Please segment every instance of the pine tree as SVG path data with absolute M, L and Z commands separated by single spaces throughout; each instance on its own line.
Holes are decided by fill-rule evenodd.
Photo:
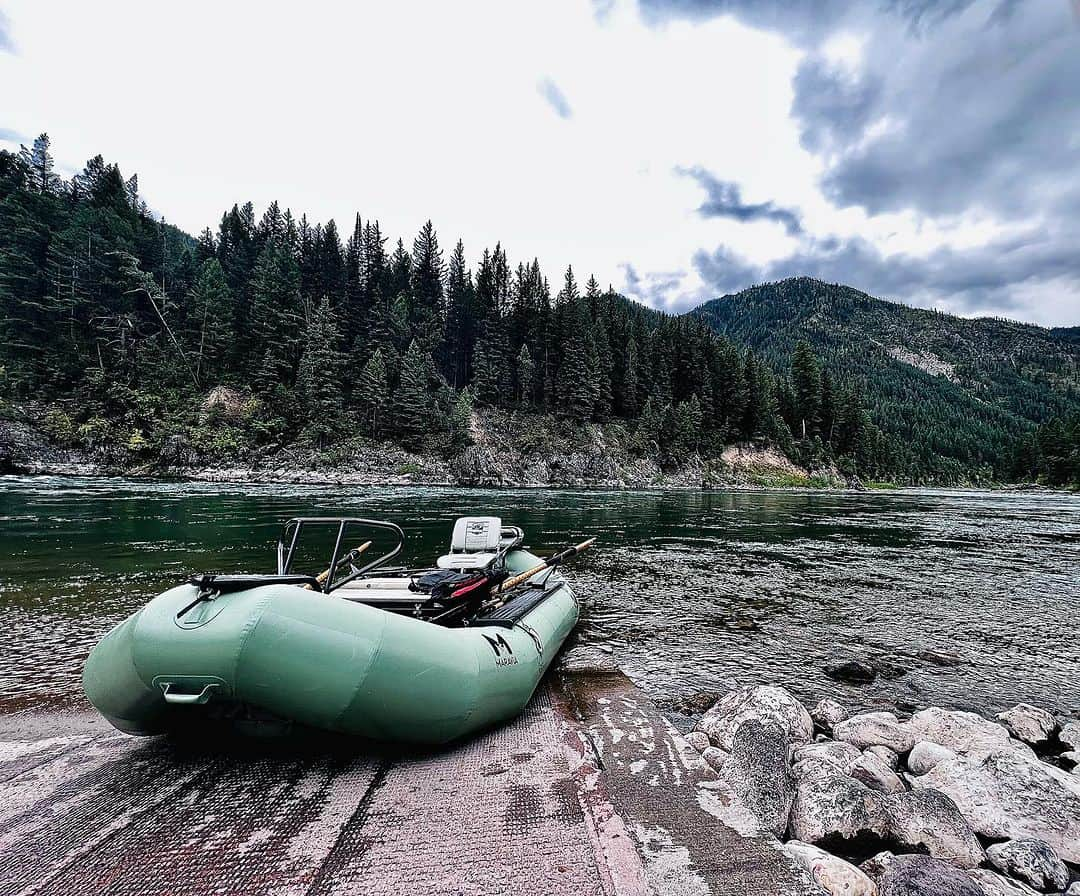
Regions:
M 463 387 L 467 380 L 476 336 L 474 314 L 475 299 L 471 274 L 466 266 L 463 243 L 459 240 L 451 257 L 447 278 L 447 319 L 444 348 L 445 370 L 449 381 L 456 388 Z
M 517 358 L 516 369 L 517 388 L 516 395 L 518 403 L 526 406 L 532 403 L 535 387 L 535 364 L 529 351 L 528 346 L 523 344 Z
M 621 417 L 632 418 L 636 416 L 638 408 L 637 397 L 640 388 L 639 379 L 639 353 L 636 340 L 631 335 L 626 342 L 621 369 L 621 379 L 615 395 L 616 409 Z
M 473 402 L 471 390 L 466 388 L 458 392 L 451 408 L 448 421 L 451 448 L 460 449 L 471 443 L 471 425 L 473 409 Z
M 678 402 L 674 407 L 669 407 L 665 416 L 664 437 L 666 450 L 678 461 L 683 461 L 696 452 L 699 447 L 704 417 L 700 401 L 695 393 L 687 400 Z
M 744 364 L 744 379 L 746 392 L 739 434 L 748 442 L 764 436 L 769 432 L 771 406 L 767 375 L 754 356 L 748 352 Z
M 834 438 L 835 419 L 836 413 L 836 397 L 832 378 L 828 371 L 823 369 L 821 376 L 822 381 L 820 415 L 820 431 L 824 442 L 831 444 Z
M 191 290 L 189 300 L 193 317 L 194 332 L 192 338 L 195 361 L 196 378 L 201 382 L 212 382 L 220 379 L 225 371 L 232 339 L 232 319 L 231 296 L 223 269 L 216 258 L 210 257 L 200 266 L 195 284 Z
M 642 451 L 651 451 L 658 447 L 663 426 L 663 413 L 656 405 L 652 397 L 646 399 L 637 422 L 635 436 Z
M 363 410 L 369 433 L 374 438 L 378 437 L 384 413 L 387 409 L 390 395 L 387 367 L 380 349 L 376 349 L 362 369 L 356 385 L 355 398 Z
M 61 181 L 59 177 L 55 172 L 55 164 L 52 156 L 50 139 L 46 133 L 42 133 L 34 140 L 31 149 L 20 145 L 20 158 L 24 165 L 27 173 L 27 184 L 30 190 L 43 195 L 54 194 L 58 192 Z
M 606 325 L 602 320 L 597 320 L 593 328 L 593 347 L 596 359 L 595 368 L 596 398 L 592 415 L 598 420 L 605 421 L 611 417 L 614 408 L 612 383 L 614 366 L 614 359 Z M 590 278 L 592 283 L 595 284 L 595 278 Z
M 412 260 L 401 239 L 399 239 L 393 252 L 389 259 L 386 275 L 385 292 L 388 299 L 392 301 L 408 295 L 410 286 L 412 266 Z
M 433 361 L 415 339 L 403 358 L 399 381 L 392 398 L 392 418 L 395 431 L 405 444 L 418 447 L 429 437 L 435 425 L 434 415 L 435 407 L 429 384 L 434 368 Z
M 340 335 L 329 297 L 324 297 L 313 310 L 307 328 L 297 376 L 297 388 L 307 422 L 307 428 L 319 444 L 323 444 L 332 436 L 340 431 L 340 415 L 343 405 L 343 393 L 341 379 L 344 358 L 338 347 Z
M 322 230 L 316 248 L 315 268 L 313 298 L 329 297 L 335 306 L 343 301 L 346 289 L 345 258 L 336 224 L 332 218 Z
M 791 376 L 795 401 L 795 417 L 794 422 L 802 439 L 808 439 L 819 430 L 822 396 L 822 376 L 820 366 L 812 350 L 807 342 L 800 340 L 797 344 L 793 355 Z
M 128 178 L 124 185 L 128 203 L 132 209 L 138 209 L 140 204 L 138 181 L 137 173 Z
M 300 270 L 290 251 L 276 240 L 271 240 L 258 258 L 251 280 L 252 299 L 248 324 L 251 337 L 243 340 L 248 357 L 247 366 L 255 371 L 255 385 L 260 391 L 268 392 L 276 388 L 286 387 L 291 383 L 299 343 L 298 334 L 301 320 L 300 305 Z
M 424 324 L 441 315 L 443 304 L 443 283 L 445 268 L 436 233 L 430 219 L 425 224 L 414 241 L 412 254 L 411 281 L 411 317 L 414 324 Z
M 487 340 L 480 340 L 476 343 L 474 353 L 472 386 L 477 401 L 484 404 L 493 405 L 497 404 L 502 396 L 502 378 L 501 351 L 493 351 Z
M 344 292 L 342 310 L 342 322 L 345 335 L 345 346 L 351 345 L 362 327 L 369 310 L 366 306 L 362 286 L 362 269 L 364 242 L 363 223 L 358 213 L 354 221 L 354 229 L 347 242 L 344 252 Z
M 584 421 L 591 418 L 596 404 L 598 371 L 595 345 L 592 341 L 588 315 L 582 298 L 576 297 L 576 288 L 567 295 L 575 295 L 564 306 L 566 314 L 566 330 L 564 334 L 563 355 L 556 382 L 557 412 Z M 568 286 L 572 280 L 572 273 L 568 271 Z

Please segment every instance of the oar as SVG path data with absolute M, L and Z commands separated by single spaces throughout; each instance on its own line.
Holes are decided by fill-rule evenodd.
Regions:
M 550 557 L 543 562 L 525 571 L 505 580 L 492 590 L 493 595 L 505 593 L 543 570 L 552 568 L 570 559 L 586 549 L 595 542 L 596 538 L 591 538 L 581 543 L 568 548 Z
M 372 545 L 372 541 L 367 541 L 349 552 L 340 559 L 336 565 L 340 565 L 344 563 L 351 562 L 357 558 Z M 318 575 L 316 579 L 320 586 L 324 585 L 330 576 L 332 569 L 328 568 Z M 313 590 L 313 586 L 309 584 L 303 587 L 307 590 Z

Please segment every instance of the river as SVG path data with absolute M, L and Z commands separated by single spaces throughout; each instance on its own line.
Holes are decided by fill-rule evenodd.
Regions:
M 534 549 L 553 549 L 595 534 L 597 545 L 568 570 L 585 603 L 577 640 L 607 646 L 620 666 L 674 717 L 693 710 L 735 683 L 782 683 L 807 700 L 830 694 L 854 707 L 943 705 L 991 713 L 1023 699 L 1064 715 L 1080 715 L 1080 497 L 1060 494 L 923 491 L 852 493 L 816 492 L 643 492 L 314 487 L 152 482 L 41 477 L 0 477 L 0 608 L 4 621 L 0 653 L 0 711 L 78 704 L 81 663 L 98 636 L 149 598 L 197 571 L 273 571 L 273 547 L 281 520 L 298 515 L 350 515 L 391 519 L 407 531 L 406 563 L 427 565 L 445 548 L 455 516 L 490 513 L 523 527 Z M 832 682 L 822 670 L 832 656 L 853 652 L 868 655 L 892 670 L 869 685 Z

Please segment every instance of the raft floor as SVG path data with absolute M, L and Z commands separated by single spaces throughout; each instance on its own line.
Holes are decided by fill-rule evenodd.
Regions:
M 407 754 L 363 747 L 351 741 L 203 744 L 132 738 L 104 729 L 88 716 L 59 735 L 63 717 L 41 724 L 0 716 L 0 895 L 182 894 L 433 894 L 573 894 L 577 896 L 638 896 L 645 893 L 814 893 L 803 875 L 763 840 L 741 837 L 698 806 L 693 780 L 703 772 L 686 759 L 664 718 L 622 675 L 594 677 L 569 676 L 544 686 L 518 720 L 445 751 Z

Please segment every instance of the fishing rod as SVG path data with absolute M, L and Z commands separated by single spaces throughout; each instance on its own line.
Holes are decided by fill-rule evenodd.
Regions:
M 496 607 L 505 602 L 507 593 L 514 588 L 530 579 L 544 570 L 553 570 L 557 566 L 571 559 L 591 546 L 596 541 L 595 537 L 574 546 L 569 547 L 553 555 L 542 562 L 531 568 L 504 580 L 491 589 L 490 593 L 494 599 L 489 606 Z
M 500 583 L 493 589 L 493 593 L 503 593 L 520 584 L 543 570 L 553 568 L 570 559 L 585 550 L 595 542 L 595 536 L 575 546 L 569 547 L 553 555 L 537 565 L 523 572 L 509 578 Z
M 350 551 L 339 560 L 333 568 L 328 568 L 315 577 L 320 587 L 325 585 L 331 574 L 333 569 L 345 563 L 352 563 L 371 546 L 372 542 L 369 540 Z M 311 584 L 304 585 L 305 590 L 315 590 Z

